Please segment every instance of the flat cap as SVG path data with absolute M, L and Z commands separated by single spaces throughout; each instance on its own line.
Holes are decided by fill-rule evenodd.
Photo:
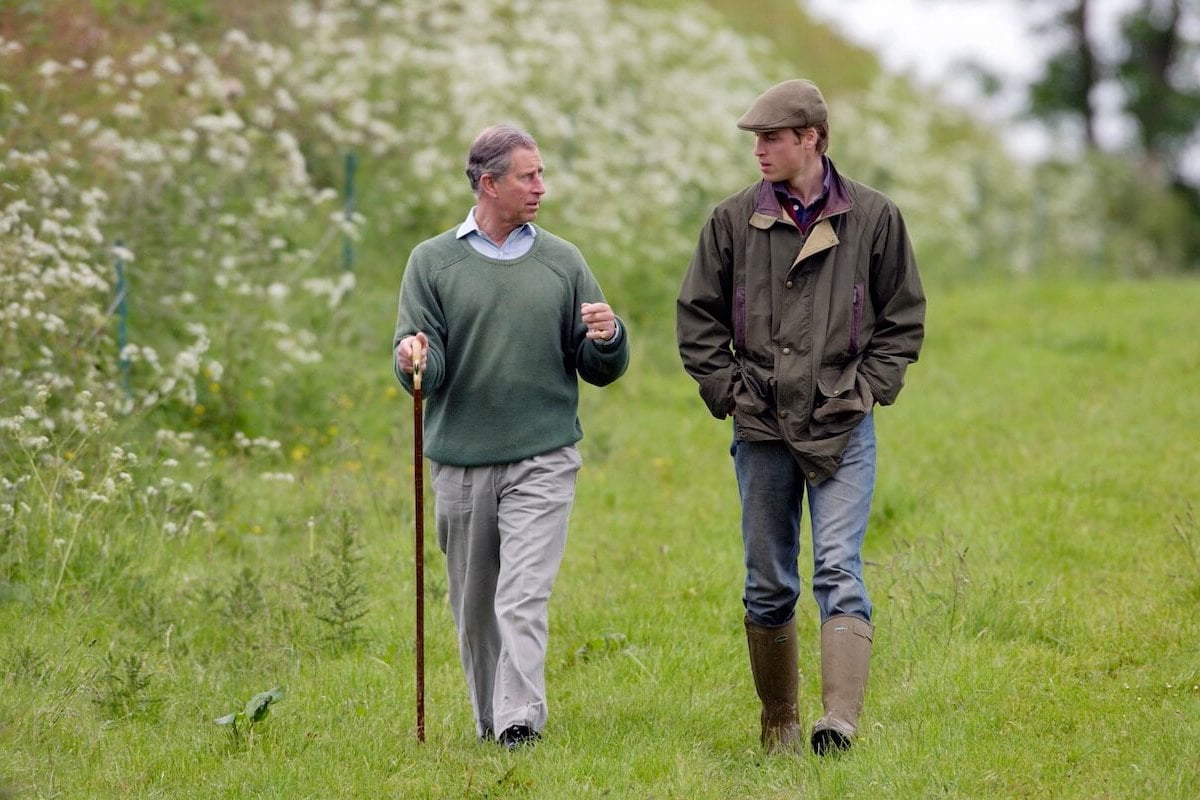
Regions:
M 827 108 L 821 92 L 813 82 L 805 79 L 794 79 L 777 84 L 759 96 L 737 122 L 737 127 L 744 130 L 759 132 L 792 128 L 802 128 L 827 120 Z

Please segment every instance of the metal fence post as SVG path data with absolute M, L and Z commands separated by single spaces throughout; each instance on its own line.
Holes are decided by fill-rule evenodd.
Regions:
M 117 334 L 118 354 L 118 364 L 121 376 L 121 383 L 127 397 L 132 396 L 130 377 L 130 360 L 126 357 L 125 352 L 128 341 L 128 285 L 125 273 L 125 262 L 122 254 L 124 249 L 122 240 L 117 239 L 115 257 L 116 287 L 115 309 L 117 314 L 118 326 Z
M 343 206 L 344 219 L 348 222 L 352 219 L 355 209 L 356 198 L 355 189 L 355 176 L 357 165 L 356 157 L 353 152 L 345 154 L 345 163 L 344 208 Z M 352 271 L 354 267 L 354 261 L 355 257 L 353 243 L 349 235 L 343 234 L 342 265 L 344 271 Z

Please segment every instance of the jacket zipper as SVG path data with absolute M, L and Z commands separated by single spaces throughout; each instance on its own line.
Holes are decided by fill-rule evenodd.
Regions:
M 860 331 L 863 313 L 864 287 L 862 283 L 855 283 L 853 293 L 853 302 L 851 320 L 851 326 L 849 334 L 850 348 L 850 357 L 856 356 L 860 349 Z

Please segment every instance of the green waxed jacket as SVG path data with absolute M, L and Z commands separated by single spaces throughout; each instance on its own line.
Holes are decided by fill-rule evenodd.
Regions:
M 840 176 L 829 160 L 833 172 L 827 205 L 805 237 L 781 208 L 770 183 L 762 180 L 719 203 L 702 231 L 677 301 L 677 339 L 684 368 L 698 383 L 701 396 L 714 416 L 721 419 L 733 413 L 737 438 L 748 441 L 785 440 L 812 481 L 821 482 L 835 471 L 852 430 L 876 404 L 893 404 L 902 386 L 907 365 L 917 360 L 924 333 L 925 300 L 911 244 L 899 208 L 881 192 Z

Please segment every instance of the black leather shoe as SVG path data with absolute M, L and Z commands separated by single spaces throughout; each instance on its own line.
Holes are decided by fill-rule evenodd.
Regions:
M 533 744 L 540 738 L 540 734 L 528 726 L 519 724 L 511 726 L 503 731 L 498 738 L 500 744 L 509 750 L 514 750 L 520 747 Z

